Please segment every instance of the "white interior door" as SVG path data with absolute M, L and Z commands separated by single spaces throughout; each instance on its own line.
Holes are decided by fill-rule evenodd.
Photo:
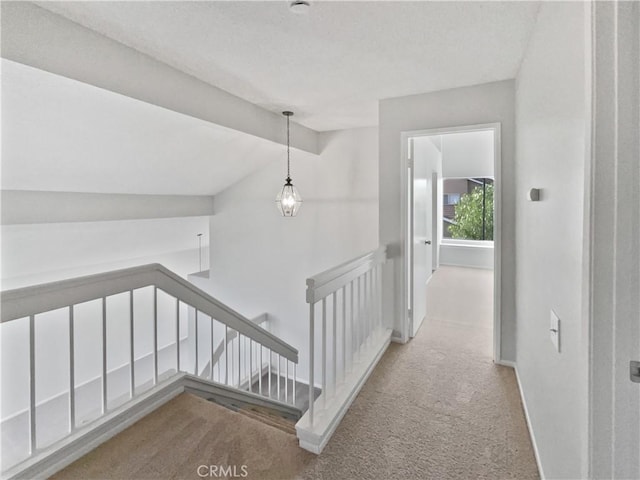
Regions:
M 442 224 L 439 213 L 442 207 L 439 204 L 442 197 L 440 193 L 439 180 L 440 177 L 437 171 L 432 171 L 432 180 L 431 184 L 432 194 L 431 222 L 432 228 L 431 232 L 432 242 L 432 271 L 435 272 L 439 266 L 439 259 L 440 239 L 441 235 L 440 231 Z
M 410 209 L 412 213 L 411 226 L 412 252 L 411 257 L 412 265 L 411 292 L 411 315 L 410 336 L 415 336 L 426 315 L 426 285 L 432 273 L 433 263 L 433 243 L 432 232 L 433 228 L 432 219 L 433 210 L 432 191 L 432 172 L 430 159 L 421 149 L 419 143 L 412 139 L 413 148 L 409 147 L 412 157 L 410 196 Z

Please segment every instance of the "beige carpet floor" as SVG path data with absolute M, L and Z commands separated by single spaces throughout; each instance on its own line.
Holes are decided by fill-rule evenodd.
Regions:
M 198 468 L 202 465 L 235 469 L 229 475 L 205 478 L 233 478 L 234 473 L 239 478 L 278 480 L 295 477 L 313 455 L 299 449 L 295 436 L 191 394 L 182 394 L 177 397 L 51 478 L 84 480 L 95 479 L 199 479 Z M 208 473 L 207 467 L 201 468 L 200 473 Z M 240 477 L 245 471 L 249 476 Z
M 532 479 L 539 478 L 513 370 L 493 364 L 491 358 L 491 272 L 442 266 L 428 286 L 429 307 L 426 320 L 416 337 L 406 345 L 392 344 L 350 409 L 322 454 L 317 457 L 297 448 L 296 437 L 190 395 L 180 396 L 56 475 L 56 479 L 95 479 L 198 478 L 198 465 L 237 466 L 236 475 L 242 475 L 241 465 L 246 465 L 247 478 L 262 479 Z

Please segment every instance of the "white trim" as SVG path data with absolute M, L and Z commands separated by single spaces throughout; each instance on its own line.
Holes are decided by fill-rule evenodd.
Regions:
M 401 275 L 400 283 L 401 297 L 400 303 L 401 307 L 400 338 L 394 341 L 405 343 L 410 339 L 410 327 L 408 293 L 408 278 L 409 268 L 407 255 L 409 246 L 412 242 L 408 234 L 409 198 L 408 179 L 409 167 L 407 146 L 409 138 L 489 130 L 494 131 L 494 269 L 494 288 L 493 359 L 497 364 L 502 360 L 501 345 L 501 296 L 502 274 L 501 268 L 502 262 L 501 242 L 502 226 L 501 218 L 502 214 L 502 179 L 501 126 L 500 122 L 464 126 L 457 126 L 420 130 L 405 131 L 401 132 L 401 157 L 400 161 L 401 175 L 401 232 L 400 236 L 403 240 L 401 246 L 401 255 L 403 261 L 400 267 Z
M 362 352 L 362 357 L 353 366 L 353 372 L 348 375 L 344 383 L 338 386 L 332 400 L 326 409 L 320 409 L 315 412 L 313 426 L 309 427 L 309 411 L 295 424 L 300 447 L 315 454 L 320 454 L 331 438 L 344 416 L 380 360 L 390 344 L 391 330 L 387 329 L 379 334 L 378 338 L 373 341 L 371 346 L 367 350 Z
M 502 361 L 502 337 L 501 333 L 502 319 L 501 315 L 502 311 L 501 298 L 502 274 L 501 266 L 502 264 L 502 244 L 501 240 L 502 230 L 502 176 L 501 127 L 500 123 L 494 124 L 494 309 L 494 323 L 493 327 L 494 343 L 494 350 L 493 359 L 498 361 Z
M 535 457 L 538 470 L 541 480 L 545 480 L 546 476 L 545 476 L 537 444 L 535 435 L 529 413 L 523 389 L 517 367 L 514 362 L 504 362 L 503 365 L 507 366 L 507 363 L 513 364 L 517 382 L 521 400 L 528 429 Z
M 298 363 L 298 351 L 274 335 L 258 326 L 250 320 L 213 297 L 200 288 L 159 264 L 145 265 L 53 282 L 0 292 L 2 307 L 0 314 L 0 322 L 11 321 L 73 305 L 109 297 L 113 295 L 152 286 L 179 300 L 194 309 L 226 325 L 241 334 L 250 338 L 295 363 Z
M 516 362 L 507 360 L 501 360 L 497 361 L 494 361 L 495 364 L 498 365 L 515 369 L 517 365 Z
M 306 302 L 310 304 L 314 304 L 325 298 L 340 289 L 348 285 L 349 283 L 375 267 L 384 264 L 387 259 L 387 246 L 382 246 L 377 249 L 368 253 L 306 279 L 307 290 L 306 291 Z
M 588 331 L 585 340 L 588 351 L 583 356 L 588 361 L 588 431 L 583 433 L 588 444 L 588 462 L 586 475 L 590 478 L 640 478 L 639 434 L 637 429 L 640 393 L 629 381 L 629 360 L 636 360 L 640 352 L 638 345 L 637 319 L 640 315 L 638 292 L 640 288 L 640 265 L 638 254 L 640 231 L 637 206 L 640 195 L 638 160 L 640 149 L 640 123 L 637 111 L 640 98 L 640 34 L 638 27 L 640 20 L 640 5 L 636 2 L 593 2 L 589 5 L 590 67 L 588 79 L 591 96 L 587 98 L 590 116 L 587 130 L 591 140 L 587 154 L 587 180 L 585 192 L 585 271 L 583 292 L 589 293 L 583 304 L 586 315 L 582 327 Z
M 436 271 L 432 270 L 432 274 L 429 277 L 425 283 L 425 285 L 427 285 L 431 282 L 433 278 L 433 273 Z
M 475 265 L 464 264 L 460 263 L 460 264 L 452 262 L 446 262 L 441 263 L 441 266 L 459 267 L 463 268 L 467 268 L 481 270 L 486 270 L 493 271 L 493 267 L 487 267 Z M 500 363 L 498 360 L 496 363 Z
M 459 246 L 479 248 L 485 248 L 494 249 L 494 244 L 493 240 L 477 240 L 457 239 L 443 238 L 441 245 L 448 246 Z

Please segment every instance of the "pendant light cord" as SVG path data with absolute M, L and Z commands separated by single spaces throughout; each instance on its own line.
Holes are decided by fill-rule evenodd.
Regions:
M 287 177 L 289 180 L 290 176 L 290 119 L 288 115 L 287 117 Z

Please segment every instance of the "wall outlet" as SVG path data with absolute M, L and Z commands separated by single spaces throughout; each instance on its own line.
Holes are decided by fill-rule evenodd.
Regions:
M 550 316 L 550 334 L 551 340 L 557 352 L 560 352 L 560 325 L 561 323 L 559 318 L 555 312 L 551 309 Z

